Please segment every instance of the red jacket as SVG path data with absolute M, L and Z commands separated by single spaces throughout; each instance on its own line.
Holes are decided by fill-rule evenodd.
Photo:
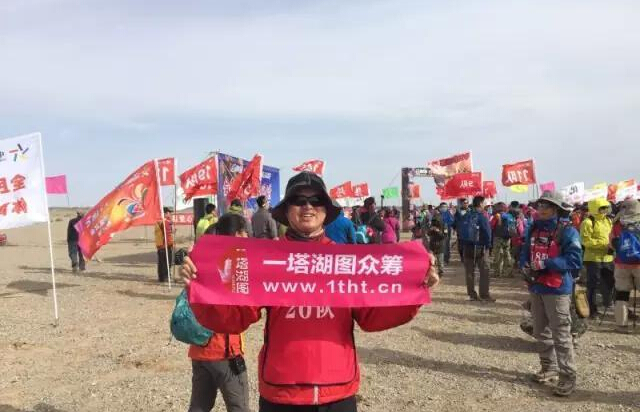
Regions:
M 370 332 L 386 330 L 407 323 L 417 315 L 420 306 L 381 308 L 359 308 L 277 307 L 265 308 L 267 316 L 264 332 L 264 344 L 259 356 L 259 391 L 261 396 L 272 403 L 299 405 L 321 405 L 341 400 L 355 395 L 359 390 L 360 374 L 353 333 L 355 322 L 362 330 Z M 202 325 L 220 333 L 241 334 L 252 324 L 260 321 L 262 308 L 253 307 L 203 305 L 191 305 L 196 317 Z M 324 243 L 332 243 L 327 237 L 316 240 Z

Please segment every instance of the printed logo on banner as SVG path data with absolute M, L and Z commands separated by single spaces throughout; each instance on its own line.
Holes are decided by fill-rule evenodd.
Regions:
M 224 256 L 224 258 L 218 266 L 218 272 L 225 288 L 232 293 L 249 294 L 249 264 L 246 249 L 236 248 L 231 248 Z
M 13 161 L 16 162 L 19 160 L 26 160 L 28 159 L 27 155 L 26 155 L 29 150 L 29 146 L 21 144 L 17 144 L 17 148 L 9 151 L 9 153 L 13 155 Z

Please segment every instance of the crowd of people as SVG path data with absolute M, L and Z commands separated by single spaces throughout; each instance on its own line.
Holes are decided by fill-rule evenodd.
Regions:
M 630 295 L 640 287 L 640 202 L 631 199 L 614 205 L 602 198 L 578 205 L 569 205 L 556 193 L 546 192 L 537 200 L 527 204 L 498 202 L 491 204 L 481 196 L 460 199 L 454 204 L 443 203 L 415 208 L 401 222 L 399 210 L 394 207 L 378 208 L 374 197 L 367 198 L 362 205 L 345 210 L 332 201 L 321 178 L 303 171 L 288 182 L 284 199 L 272 209 L 264 195 L 257 199 L 258 209 L 249 220 L 240 201 L 234 200 L 225 214 L 218 218 L 215 205 L 209 204 L 196 227 L 196 239 L 211 234 L 326 244 L 392 244 L 400 241 L 401 225 L 411 231 L 413 240 L 421 240 L 434 264 L 425 278 L 425 285 L 435 286 L 452 260 L 452 249 L 457 250 L 464 269 L 469 300 L 489 303 L 496 302 L 490 292 L 491 278 L 522 277 L 528 286 L 529 298 L 523 305 L 531 314 L 528 332 L 537 339 L 540 370 L 531 379 L 541 384 L 557 381 L 555 395 L 570 396 L 576 388 L 575 338 L 587 329 L 587 318 L 601 319 L 608 313 L 614 315 L 617 332 L 630 333 L 636 322 L 635 306 L 630 308 Z M 193 309 L 198 322 L 215 333 L 205 346 L 191 345 L 189 352 L 193 367 L 191 411 L 211 411 L 219 389 L 229 411 L 248 411 L 248 392 L 242 333 L 266 315 L 265 344 L 259 356 L 260 411 L 355 411 L 359 377 L 352 332 L 355 322 L 365 331 L 380 331 L 407 323 L 416 316 L 419 307 L 340 309 L 331 308 L 332 319 L 290 320 L 286 308 L 209 306 Z M 167 281 L 173 253 L 172 211 L 165 208 L 165 221 L 157 223 L 155 235 L 158 254 L 158 281 Z M 70 229 L 68 240 L 73 271 L 84 270 L 84 261 Z M 187 285 L 198 274 L 195 265 L 186 257 L 179 273 Z M 273 358 L 325 359 L 289 367 L 274 364 Z M 575 285 L 586 286 L 586 303 L 581 311 Z M 476 268 L 479 280 L 476 292 Z

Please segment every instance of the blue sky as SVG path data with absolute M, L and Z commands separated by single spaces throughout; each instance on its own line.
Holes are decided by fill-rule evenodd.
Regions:
M 187 1 L 7 0 L 0 2 L 0 137 L 42 131 L 48 174 L 68 174 L 72 203 L 91 206 L 139 165 L 154 157 L 176 156 L 181 171 L 214 149 L 247 158 L 260 151 L 266 163 L 283 169 L 283 185 L 293 165 L 313 157 L 327 160 L 327 182 L 331 187 L 347 180 L 368 182 L 376 193 L 391 182 L 402 166 L 421 166 L 430 160 L 472 149 L 475 169 L 498 181 L 501 164 L 534 157 L 540 181 L 555 180 L 559 186 L 585 180 L 588 187 L 596 182 L 640 178 L 638 165 L 640 89 L 640 4 L 636 1 L 404 1 Z M 432 183 L 422 181 L 426 200 L 436 201 Z M 64 204 L 66 200 L 52 198 L 52 204 Z

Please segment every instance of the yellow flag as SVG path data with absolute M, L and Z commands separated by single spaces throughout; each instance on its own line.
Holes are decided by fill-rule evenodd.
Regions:
M 511 191 L 515 192 L 516 193 L 524 193 L 528 192 L 529 189 L 527 185 L 512 185 L 514 186 L 510 186 Z
M 608 184 L 606 183 L 598 183 L 600 184 L 595 184 L 592 189 L 595 190 L 605 189 L 608 188 Z

